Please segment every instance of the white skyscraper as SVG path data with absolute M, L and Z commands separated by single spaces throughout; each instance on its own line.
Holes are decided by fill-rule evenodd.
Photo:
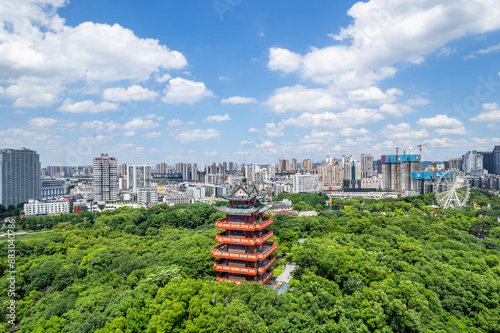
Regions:
M 118 186 L 117 175 L 117 163 L 116 158 L 112 157 L 108 157 L 108 154 L 101 154 L 101 157 L 96 157 L 93 161 L 93 186 L 94 200 L 99 201 L 115 201 L 117 198 L 117 190 Z
M 135 193 L 138 193 L 140 188 L 151 188 L 151 182 L 152 178 L 151 173 L 151 166 L 148 164 L 138 164 L 134 163 L 127 166 L 128 170 L 127 169 L 128 181 L 128 186 L 129 190 Z
M 480 153 L 475 150 L 471 150 L 473 151 L 469 151 L 464 155 L 463 156 L 463 169 L 464 173 L 469 174 L 470 174 L 474 171 L 481 170 L 483 169 L 483 157 Z
M 256 173 L 255 167 L 251 164 L 249 165 L 245 165 L 245 173 L 244 173 L 248 183 L 253 183 L 255 180 L 255 171 Z

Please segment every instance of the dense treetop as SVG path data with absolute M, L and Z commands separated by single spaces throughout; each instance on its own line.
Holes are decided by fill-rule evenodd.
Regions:
M 351 332 L 500 332 L 500 198 L 483 191 L 474 191 L 471 200 L 482 208 L 476 209 L 472 202 L 468 207 L 444 210 L 426 206 L 433 203 L 433 195 L 376 201 L 359 199 L 334 201 L 333 211 L 320 209 L 319 205 L 327 200 L 321 195 L 286 195 L 294 204 L 303 203 L 320 211 L 316 217 L 275 216 L 273 227 L 279 247 L 278 252 L 297 265 L 291 289 L 282 295 L 257 284 L 216 283 L 210 248 L 216 245 L 213 222 L 222 216 L 208 205 L 196 204 L 170 207 L 162 205 L 147 209 L 121 209 L 110 213 L 69 215 L 17 220 L 18 229 L 35 230 L 50 227 L 55 231 L 17 242 L 16 319 L 21 332 Z M 7 291 L 7 242 L 0 240 L 0 288 Z M 7 296 L 4 292 L 0 298 L 0 331 L 11 329 L 6 316 Z M 305 242 L 295 245 L 298 238 L 306 238 Z

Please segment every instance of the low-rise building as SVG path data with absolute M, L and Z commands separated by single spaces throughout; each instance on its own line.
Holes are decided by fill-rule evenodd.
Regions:
M 205 186 L 201 185 L 197 185 L 199 186 L 191 186 L 187 187 L 186 192 L 186 196 L 196 201 L 198 201 L 205 197 L 206 195 L 206 191 Z
M 50 178 L 42 178 L 41 183 L 41 195 L 40 197 L 42 201 L 53 200 L 58 199 L 65 196 L 67 192 L 66 179 Z
M 111 203 L 107 203 L 103 201 L 98 202 L 92 201 L 94 202 L 76 202 L 73 206 L 73 213 L 77 213 L 85 211 L 88 211 L 92 213 L 107 212 L 113 211 L 117 209 L 122 207 L 139 208 L 144 206 L 137 203 L 129 203 L 121 202 Z
M 158 192 L 156 187 L 151 187 L 153 188 L 139 188 L 138 191 L 138 202 L 141 204 L 157 204 L 158 202 Z
M 275 214 L 280 212 L 284 212 L 293 211 L 293 206 L 292 202 L 288 199 L 285 199 L 282 201 L 273 202 L 273 206 L 267 211 L 271 214 Z
M 228 188 L 226 185 L 218 184 L 204 184 L 206 193 L 206 196 L 210 196 L 219 197 L 220 195 L 224 195 L 228 193 Z
M 183 193 L 174 190 L 170 190 L 168 188 L 164 197 L 163 196 L 163 201 L 164 203 L 168 203 L 170 205 L 182 204 L 189 203 L 194 203 L 194 200 L 190 198 Z
M 380 177 L 372 177 L 370 178 L 365 178 L 361 179 L 361 188 L 365 188 L 380 189 L 382 188 L 382 178 Z
M 64 214 L 70 214 L 70 205 L 68 200 L 61 200 L 44 202 L 44 201 L 33 200 L 29 200 L 29 202 L 24 205 L 24 210 L 25 216 L 47 215 Z

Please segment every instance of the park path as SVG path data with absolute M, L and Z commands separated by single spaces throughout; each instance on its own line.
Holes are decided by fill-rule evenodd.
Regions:
M 287 264 L 285 267 L 284 271 L 276 278 L 276 282 L 282 282 L 289 283 L 293 276 L 292 274 L 295 269 L 298 266 L 295 264 Z

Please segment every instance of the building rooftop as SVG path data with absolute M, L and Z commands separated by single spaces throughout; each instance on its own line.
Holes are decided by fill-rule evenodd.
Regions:
M 261 203 L 261 204 L 251 206 L 247 205 L 222 206 L 213 206 L 214 209 L 220 212 L 228 214 L 244 214 L 263 213 L 270 209 L 273 205 L 272 203 L 268 204 Z

